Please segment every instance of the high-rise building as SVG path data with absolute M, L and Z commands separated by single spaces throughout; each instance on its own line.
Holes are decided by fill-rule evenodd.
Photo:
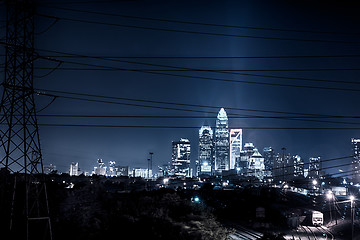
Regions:
M 105 164 L 102 159 L 98 159 L 97 161 L 98 165 L 97 167 L 94 167 L 94 172 L 92 172 L 96 175 L 103 175 L 103 177 L 106 173 L 106 168 Z
M 114 161 L 109 161 L 109 169 L 108 167 L 106 175 L 112 177 L 116 176 L 115 168 L 116 162 Z
M 245 143 L 243 148 L 240 152 L 240 157 L 237 157 L 236 160 L 235 168 L 238 175 L 248 177 L 257 177 L 257 178 L 262 180 L 266 175 L 265 174 L 265 170 L 264 159 L 257 149 L 254 145 L 253 143 Z
M 152 170 L 150 170 L 146 168 L 133 168 L 132 173 L 130 175 L 133 177 L 140 177 L 146 179 L 144 178 L 148 178 L 149 174 L 152 175 Z
M 297 156 L 293 156 L 294 160 L 294 166 L 295 168 L 294 173 L 294 177 L 304 177 L 304 162 L 299 155 L 295 155 Z
M 269 177 L 272 176 L 274 176 L 273 172 L 274 168 L 274 159 L 275 155 L 274 150 L 272 147 L 265 147 L 263 150 L 264 163 L 265 169 L 265 175 Z
M 273 173 L 274 181 L 278 182 L 282 181 L 283 182 L 289 179 L 289 178 L 292 179 L 294 175 L 294 169 L 293 160 L 290 155 L 289 153 L 285 154 L 285 150 L 284 148 L 283 153 L 277 153 L 274 158 L 274 164 Z
M 79 167 L 78 162 L 76 163 L 71 163 L 69 171 L 69 175 L 72 176 L 79 176 Z
M 360 183 L 360 139 L 358 139 L 352 138 L 351 140 L 353 151 L 353 156 L 354 154 L 352 161 L 352 181 L 355 183 Z
M 115 174 L 116 177 L 125 176 L 129 176 L 129 167 L 127 166 L 114 166 L 114 170 Z
M 309 158 L 309 166 L 308 177 L 311 178 L 318 179 L 320 177 L 321 165 L 321 158 L 319 157 L 313 157 Z
M 229 170 L 230 168 L 230 161 L 229 154 L 230 150 L 229 141 L 229 135 L 228 120 L 227 115 L 224 109 L 222 107 L 218 114 L 216 122 L 215 137 L 215 172 L 219 174 L 220 173 L 224 170 Z
M 44 165 L 43 170 L 44 168 L 44 174 L 48 174 L 55 173 L 56 171 L 56 166 L 52 164 L 48 164 L 50 165 Z
M 257 178 L 262 180 L 264 178 L 265 168 L 264 163 L 264 159 L 260 153 L 259 152 L 257 148 L 254 148 L 254 152 L 250 157 L 248 163 L 248 176 L 252 176 L 257 177 Z
M 240 157 L 240 153 L 242 149 L 242 129 L 231 129 L 230 132 L 230 169 L 235 169 L 235 167 L 236 159 Z
M 240 152 L 240 157 L 236 159 L 236 163 L 235 165 L 237 174 L 243 176 L 247 176 L 248 174 L 249 161 L 250 157 L 254 154 L 255 147 L 253 143 L 245 143 L 243 148 Z
M 198 159 L 196 163 L 196 173 L 197 175 L 204 174 L 211 175 L 213 170 L 214 162 L 214 158 L 213 137 L 213 133 L 212 129 L 208 126 L 202 126 L 200 130 L 199 131 L 199 144 L 198 155 Z
M 172 142 L 172 169 L 173 175 L 178 176 L 186 177 L 190 177 L 191 172 L 190 171 L 190 153 L 191 151 L 190 140 L 181 138 L 180 141 Z

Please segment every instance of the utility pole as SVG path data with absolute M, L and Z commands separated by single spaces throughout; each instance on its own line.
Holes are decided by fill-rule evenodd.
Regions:
M 332 191 L 330 191 L 326 194 L 328 201 L 329 209 L 330 219 L 330 223 L 332 223 L 332 213 L 331 202 L 333 199 L 333 195 Z
M 43 166 L 34 98 L 33 77 L 33 63 L 36 58 L 34 51 L 34 21 L 35 7 L 32 0 L 6 0 L 7 15 L 6 28 L 6 40 L 4 44 L 6 49 L 5 58 L 5 75 L 2 82 L 3 92 L 0 108 L 0 175 L 1 179 L 0 220 L 0 230 L 3 235 L 13 239 L 37 240 L 42 239 L 52 239 L 52 235 L 46 187 L 43 172 Z

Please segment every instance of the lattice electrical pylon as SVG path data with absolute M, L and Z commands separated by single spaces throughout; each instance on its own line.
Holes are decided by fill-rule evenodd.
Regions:
M 52 239 L 51 225 L 49 215 L 49 209 L 45 182 L 44 180 L 42 158 L 33 89 L 33 63 L 35 59 L 34 46 L 34 19 L 35 7 L 32 0 L 6 0 L 7 9 L 5 69 L 5 77 L 2 85 L 4 89 L 0 107 L 0 178 L 1 193 L 0 218 L 0 233 L 12 237 L 8 239 Z

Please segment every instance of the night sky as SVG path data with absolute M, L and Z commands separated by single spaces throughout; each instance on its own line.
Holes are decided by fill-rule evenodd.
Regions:
M 91 172 L 98 158 L 133 167 L 146 167 L 150 152 L 154 152 L 153 167 L 171 161 L 171 142 L 187 137 L 192 143 L 191 162 L 195 163 L 198 147 L 198 131 L 202 125 L 207 124 L 214 127 L 218 110 L 223 106 L 229 117 L 229 128 L 243 128 L 243 142 L 253 142 L 261 152 L 264 147 L 271 146 L 279 153 L 284 146 L 291 155 L 299 154 L 307 163 L 309 157 L 318 156 L 328 159 L 351 155 L 351 137 L 360 137 L 360 119 L 353 118 L 360 115 L 358 106 L 360 93 L 359 68 L 360 53 L 359 6 L 351 1 L 238 1 L 94 1 L 56 0 L 38 2 L 35 41 L 36 51 L 41 57 L 35 61 L 34 87 L 43 93 L 57 95 L 54 102 L 52 96 L 36 95 L 36 103 L 39 110 L 40 137 L 45 164 L 54 164 L 60 172 L 66 172 L 71 162 L 78 162 L 82 170 Z M 5 7 L 2 3 L 0 18 L 0 38 L 5 37 Z M 65 94 L 69 92 L 139 100 L 135 101 Z M 327 162 L 324 167 L 352 161 L 348 159 Z M 46 124 L 83 125 L 96 125 L 97 127 L 81 126 L 46 126 Z M 1 46 L 1 65 L 4 61 L 5 47 Z M 98 102 L 63 98 L 63 96 L 97 101 Z M 157 102 L 176 103 L 186 105 L 162 104 Z M 324 115 L 339 116 L 325 119 Z M 144 116 L 132 118 L 118 116 Z M 99 125 L 110 125 L 114 127 L 99 127 Z M 261 110 L 257 111 L 246 111 L 238 109 Z M 254 118 L 238 118 L 250 115 Z M 264 118 L 264 116 L 288 118 Z M 281 128 L 308 128 L 304 129 L 285 129 Z M 57 67 L 55 71 L 48 75 L 51 70 Z M 45 90 L 62 91 L 57 93 Z M 330 169 L 331 173 L 339 169 Z

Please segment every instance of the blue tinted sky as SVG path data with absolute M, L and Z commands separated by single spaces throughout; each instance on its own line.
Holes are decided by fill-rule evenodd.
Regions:
M 359 57 L 287 58 L 273 58 L 239 59 L 229 58 L 189 59 L 178 58 L 172 59 L 119 59 L 132 62 L 107 61 L 99 59 L 71 58 L 60 57 L 61 53 L 50 53 L 39 50 L 50 50 L 67 53 L 93 56 L 170 57 L 204 56 L 211 57 L 258 56 L 331 56 L 360 54 L 358 5 L 348 1 L 337 2 L 333 1 L 159 1 L 77 1 L 64 1 L 39 2 L 37 13 L 59 17 L 58 21 L 47 32 L 35 36 L 35 44 L 40 55 L 65 61 L 55 72 L 43 78 L 35 78 L 35 88 L 136 99 L 213 106 L 218 108 L 205 108 L 163 105 L 137 102 L 139 104 L 200 110 L 205 112 L 191 112 L 100 103 L 58 98 L 40 114 L 113 115 L 190 116 L 211 117 L 207 119 L 197 118 L 181 119 L 159 118 L 67 118 L 39 116 L 39 123 L 115 125 L 128 126 L 184 126 L 197 127 L 188 129 L 134 128 L 57 127 L 40 126 L 40 135 L 45 164 L 54 163 L 60 171 L 66 171 L 71 162 L 78 162 L 83 170 L 91 171 L 98 158 L 133 167 L 146 167 L 150 151 L 154 152 L 154 166 L 168 162 L 171 158 L 171 142 L 187 137 L 192 143 L 191 161 L 196 161 L 198 130 L 203 124 L 215 125 L 215 118 L 220 107 L 224 107 L 228 114 L 230 127 L 321 128 L 359 128 L 360 122 L 356 119 L 311 119 L 318 120 L 349 122 L 356 124 L 329 123 L 265 118 L 258 119 L 232 118 L 234 114 L 265 116 L 290 116 L 285 114 L 237 111 L 232 108 L 344 116 L 359 116 L 358 103 L 360 87 L 359 82 Z M 306 160 L 313 156 L 321 156 L 325 159 L 351 155 L 350 137 L 360 137 L 360 130 L 286 130 L 244 129 L 244 142 L 252 142 L 261 150 L 270 145 L 278 152 L 283 146 L 292 154 L 298 154 Z M 174 66 L 186 69 L 192 68 L 216 70 L 273 70 L 267 71 L 243 71 L 238 73 L 270 75 L 287 78 L 282 79 L 200 71 L 160 71 L 160 73 L 202 77 L 207 79 L 151 74 L 139 71 L 174 69 L 150 64 Z M 111 14 L 214 24 L 297 31 L 284 31 L 199 25 L 119 17 Z M 85 68 L 90 67 L 68 63 L 69 61 L 138 71 L 68 70 L 70 68 Z M 35 62 L 36 76 L 45 75 L 49 70 L 39 68 L 54 68 L 58 63 L 39 59 Z M 207 78 L 318 87 L 314 88 L 291 87 L 215 81 Z M 36 31 L 41 32 L 55 21 L 51 18 L 36 16 Z M 36 100 L 39 110 L 50 102 L 52 97 L 38 96 Z M 288 78 L 305 78 L 320 80 L 342 81 L 342 83 L 298 80 Z M 106 13 L 105 15 L 65 10 L 59 8 Z M 108 25 L 73 21 L 73 19 L 107 23 Z M 325 69 L 342 69 L 344 70 L 303 71 L 305 69 Z M 214 33 L 218 35 L 187 33 L 179 31 Z M 286 69 L 302 69 L 302 71 L 272 71 Z M 355 89 L 355 91 L 335 90 L 339 88 Z M 177 31 L 160 31 L 153 28 L 169 29 Z M 5 36 L 5 30 L 1 29 L 0 37 Z M 336 165 L 332 161 L 324 166 Z M 128 101 L 117 101 L 124 103 L 137 103 Z M 137 26 L 137 28 L 118 25 Z M 0 9 L 5 13 L 3 4 Z M 256 36 L 251 38 L 242 36 Z

